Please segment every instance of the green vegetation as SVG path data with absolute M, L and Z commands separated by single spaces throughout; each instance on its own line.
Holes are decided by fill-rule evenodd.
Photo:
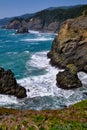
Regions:
M 72 74 L 77 74 L 77 69 L 75 65 L 73 64 L 68 64 L 67 67 L 70 71 Z
M 32 130 L 87 130 L 87 100 L 84 100 L 68 108 L 60 110 L 52 110 L 34 111 L 32 110 L 22 111 L 10 109 L 1 108 L 0 111 L 0 130 Z
M 40 22 L 39 24 L 42 30 L 45 26 L 47 26 L 52 23 L 54 22 L 55 25 L 55 22 L 58 23 L 58 28 L 57 26 L 55 30 L 54 28 L 55 31 L 57 29 L 58 31 L 59 25 L 60 27 L 61 22 L 63 22 L 67 19 L 69 19 L 77 17 L 83 14 L 86 14 L 86 11 L 84 10 L 87 10 L 87 5 L 82 5 L 80 6 L 74 6 L 69 8 L 65 8 L 59 7 L 61 8 L 55 8 L 51 10 L 47 9 L 43 10 L 32 15 L 28 15 L 30 16 L 26 18 L 24 17 L 16 17 L 10 20 L 9 21 L 7 28 L 9 29 L 13 29 L 11 28 L 15 29 L 19 28 L 19 26 L 22 26 L 20 25 L 25 24 L 27 26 L 29 25 L 31 28 L 29 29 L 31 29 L 33 28 L 33 30 L 35 25 L 35 29 L 38 24 L 39 23 L 34 21 L 37 21 L 35 20 L 39 21 L 38 20 L 39 17 Z M 12 27 L 12 24 L 11 27 L 9 27 L 12 22 L 14 23 Z M 33 27 L 31 25 L 31 21 L 32 21 Z M 75 35 L 75 34 L 76 33 L 72 34 Z M 25 23 L 24 22 L 25 20 Z M 16 25 L 16 28 L 15 27 Z
M 62 22 L 67 19 L 70 18 L 74 18 L 79 16 L 83 14 L 81 13 L 87 9 L 87 5 L 83 5 L 81 6 L 77 6 L 69 8 L 63 8 L 65 9 L 61 8 L 55 8 L 52 10 L 44 10 L 36 13 L 32 18 L 34 18 L 38 17 L 42 20 L 43 24 L 47 23 L 48 24 L 54 21 L 56 21 L 60 22 L 58 21 Z

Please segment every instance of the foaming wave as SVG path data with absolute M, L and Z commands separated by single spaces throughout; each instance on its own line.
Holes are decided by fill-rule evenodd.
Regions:
M 54 86 L 55 80 L 55 78 L 54 78 L 57 72 L 57 71 L 56 67 L 54 70 L 49 64 L 49 60 L 47 60 L 46 56 L 47 52 L 41 52 L 37 53 L 31 57 L 31 61 L 27 62 L 27 68 L 28 66 L 37 67 L 37 69 L 45 68 L 48 72 L 43 75 L 35 76 L 30 77 L 22 79 L 23 80 L 18 80 L 18 84 L 19 83 L 24 86 L 27 87 L 25 88 L 30 90 L 31 91 L 27 93 L 28 97 L 32 97 L 30 98 L 40 96 L 46 96 L 53 95 L 53 88 L 49 86 Z M 49 72 L 49 71 L 51 68 L 52 70 Z M 42 59 L 44 60 L 41 60 Z
M 6 105 L 7 106 L 11 104 L 18 104 L 18 101 L 16 97 L 5 95 L 0 95 L 0 106 L 5 106 Z
M 83 72 L 79 72 L 78 75 L 79 78 L 83 84 L 87 85 L 87 74 Z
M 29 66 L 36 67 L 40 69 L 44 68 L 47 69 L 52 66 L 49 65 L 49 58 L 48 60 L 46 56 L 47 52 L 37 52 L 39 53 L 34 53 L 36 54 L 32 55 L 30 62 L 29 60 L 26 65 L 27 65 L 27 68 Z
M 27 39 L 23 39 L 20 41 L 32 42 L 45 41 L 52 41 L 54 39 L 52 38 L 40 37 L 42 38 L 29 39 L 31 38 Z
M 51 67 L 49 64 L 49 60 L 46 56 L 47 52 L 37 52 L 39 53 L 35 53 L 31 58 L 31 61 L 27 62 L 27 67 L 32 66 L 32 67 L 36 67 L 38 69 L 44 68 L 46 71 L 47 72 L 42 75 L 28 77 L 20 80 L 18 80 L 18 83 L 25 87 L 27 90 L 29 89 L 30 91 L 27 91 L 27 94 L 28 98 L 42 97 L 47 96 L 58 97 L 60 101 L 62 99 L 64 100 L 63 103 L 65 103 L 67 106 L 79 101 L 83 99 L 83 91 L 85 91 L 85 88 L 83 88 L 83 90 L 80 88 L 73 90 L 75 89 L 71 90 L 64 90 L 56 86 L 56 74 L 60 71 L 64 71 L 62 70 L 57 69 L 59 68 Z

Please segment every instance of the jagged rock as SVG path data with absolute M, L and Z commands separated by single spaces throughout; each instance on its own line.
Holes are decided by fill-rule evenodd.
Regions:
M 79 17 L 74 19 L 70 19 L 64 22 L 60 28 L 58 35 L 54 40 L 52 45 L 51 50 L 47 55 L 51 60 L 50 63 L 53 65 L 58 66 L 56 67 L 67 68 L 65 67 L 69 68 L 70 71 L 69 72 L 71 77 L 73 77 L 71 81 L 71 79 L 68 74 L 67 71 L 62 72 L 57 75 L 57 84 L 59 83 L 61 88 L 70 88 L 78 86 L 78 87 L 82 85 L 81 84 L 79 80 L 76 75 L 78 71 L 83 71 L 87 72 L 87 16 L 81 16 Z M 75 70 L 77 70 L 73 72 L 75 73 L 71 73 L 72 69 L 72 66 L 70 69 L 70 65 L 73 65 Z M 64 79 L 65 76 L 65 79 L 66 83 L 64 83 Z M 68 87 L 68 83 L 70 85 L 71 87 Z M 74 84 L 73 86 L 71 85 Z M 60 79 L 61 81 L 60 83 Z
M 18 98 L 23 98 L 27 96 L 26 93 L 26 89 L 21 86 L 17 84 L 16 79 L 15 80 L 14 75 L 10 69 L 6 71 L 2 68 L 0 68 L 0 94 L 11 95 L 13 95 L 17 97 Z
M 28 28 L 26 27 L 21 27 L 17 30 L 16 34 L 18 34 L 29 33 L 28 30 Z

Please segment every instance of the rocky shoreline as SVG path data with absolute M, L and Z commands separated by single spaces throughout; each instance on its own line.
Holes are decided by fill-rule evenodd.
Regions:
M 61 72 L 56 76 L 57 84 L 60 87 L 64 89 L 68 89 L 75 88 L 83 86 L 82 85 L 81 81 L 78 79 L 77 72 L 78 72 L 82 71 L 87 72 L 87 17 L 85 14 L 83 17 L 83 15 L 79 17 L 78 18 L 66 20 L 62 25 L 59 30 L 58 35 L 54 40 L 52 44 L 51 51 L 46 55 L 51 59 L 50 62 L 51 64 L 58 67 L 66 69 L 64 70 L 66 71 Z

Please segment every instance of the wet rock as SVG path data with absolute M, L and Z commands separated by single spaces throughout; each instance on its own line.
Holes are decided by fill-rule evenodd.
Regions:
M 14 76 L 14 72 L 13 74 L 12 71 L 10 69 L 6 71 L 2 68 L 0 68 L 0 94 L 11 95 L 13 95 L 17 97 L 18 98 L 23 98 L 27 96 L 26 93 L 26 89 L 19 85 L 18 85 Z
M 60 72 L 58 73 L 56 77 L 57 83 L 58 86 L 64 89 L 68 89 L 77 88 L 82 86 L 81 82 L 78 78 L 77 75 L 75 75 L 68 70 L 64 70 L 66 71 Z

